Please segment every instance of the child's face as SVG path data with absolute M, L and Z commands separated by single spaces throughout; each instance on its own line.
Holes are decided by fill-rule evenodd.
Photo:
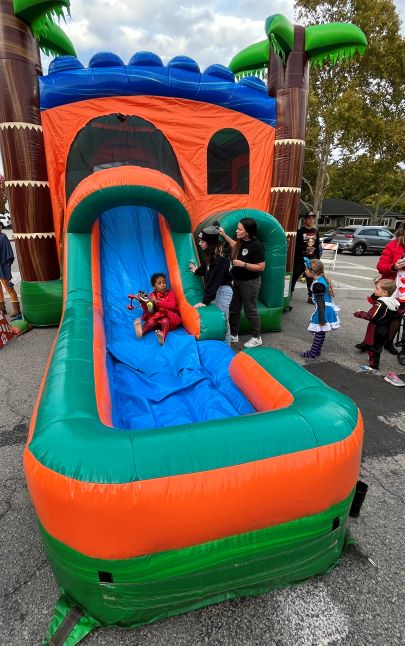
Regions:
M 199 245 L 202 250 L 204 251 L 206 250 L 208 245 L 207 246 L 207 242 L 201 239 L 199 241 Z
M 164 277 L 158 277 L 155 282 L 153 287 L 156 292 L 162 292 L 166 291 L 167 287 L 166 280 Z
M 314 274 L 313 270 L 307 267 L 305 267 L 305 274 L 308 278 L 312 278 Z
M 381 287 L 380 283 L 377 282 L 375 286 L 374 292 L 377 297 L 386 297 L 388 296 L 388 292 L 384 289 Z

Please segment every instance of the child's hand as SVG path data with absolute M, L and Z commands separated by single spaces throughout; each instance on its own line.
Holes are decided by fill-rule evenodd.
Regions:
M 195 303 L 194 307 L 197 308 L 205 307 L 206 305 L 203 303 L 201 302 L 196 304 Z
M 189 262 L 189 270 L 194 274 L 197 268 L 197 267 L 193 262 Z

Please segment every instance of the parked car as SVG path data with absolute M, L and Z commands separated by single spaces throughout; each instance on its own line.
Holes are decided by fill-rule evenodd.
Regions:
M 3 228 L 7 228 L 11 227 L 11 218 L 10 214 L 6 213 L 4 214 L 0 214 L 0 221 L 3 226 Z
M 360 226 L 352 225 L 350 226 L 340 227 L 333 231 L 328 232 L 323 237 L 323 242 L 338 243 L 338 252 L 349 251 L 353 254 L 359 256 L 368 251 L 380 254 L 387 243 L 391 241 L 394 236 L 386 227 L 380 226 Z
M 319 238 L 321 243 L 324 242 L 328 242 L 330 241 L 332 236 L 337 230 L 337 228 L 325 232 L 321 233 L 320 234 L 320 238 Z

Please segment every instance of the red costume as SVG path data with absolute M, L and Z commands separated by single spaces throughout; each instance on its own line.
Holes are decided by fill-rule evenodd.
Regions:
M 139 301 L 144 312 L 142 319 L 144 322 L 142 329 L 143 334 L 153 330 L 161 329 L 164 340 L 169 330 L 175 330 L 182 322 L 173 290 L 167 290 L 163 292 L 152 291 L 149 296 L 154 305 L 154 310 L 152 313 L 148 311 L 146 303 L 142 301 Z
M 395 239 L 386 245 L 377 264 L 377 268 L 383 279 L 390 279 L 395 281 L 397 272 L 393 267 L 397 261 L 404 257 L 405 253 L 405 246 Z

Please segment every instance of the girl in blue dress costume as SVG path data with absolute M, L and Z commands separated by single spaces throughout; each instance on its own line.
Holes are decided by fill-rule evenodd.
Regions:
M 340 327 L 340 320 L 338 314 L 339 308 L 335 303 L 333 297 L 334 295 L 332 283 L 324 274 L 324 265 L 320 260 L 304 258 L 306 277 L 314 279 L 311 288 L 312 298 L 315 308 L 311 316 L 308 330 L 314 334 L 314 338 L 310 350 L 300 353 L 300 356 L 313 359 L 321 354 L 321 350 L 325 339 L 325 333 Z

